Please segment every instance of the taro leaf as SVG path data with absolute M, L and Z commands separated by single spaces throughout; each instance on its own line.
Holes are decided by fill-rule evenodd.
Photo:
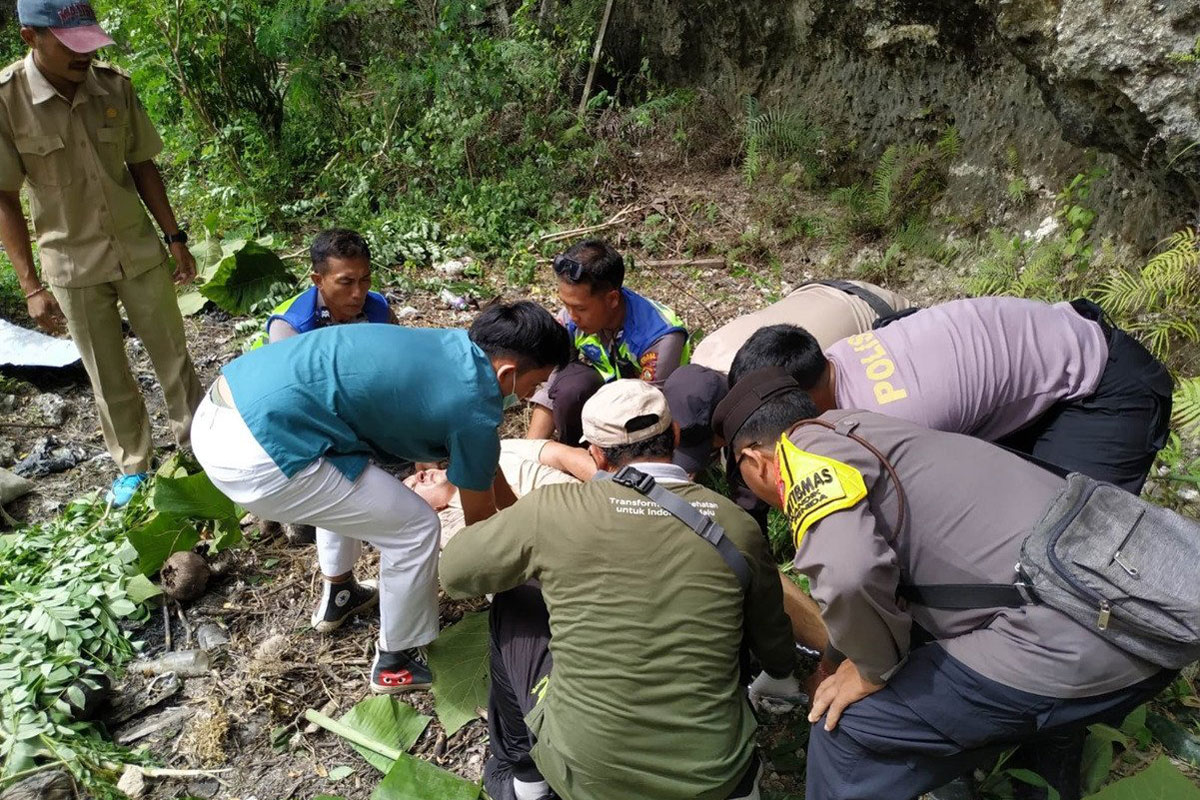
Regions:
M 180 478 L 159 477 L 154 481 L 150 504 L 158 512 L 186 518 L 209 520 L 237 519 L 237 506 L 216 488 L 203 472 Z
M 1103 723 L 1089 726 L 1089 734 L 1084 744 L 1081 775 L 1082 791 L 1087 794 L 1097 791 L 1103 784 L 1107 778 L 1114 760 L 1114 745 L 1119 744 L 1127 748 L 1132 742 L 1121 732 Z
M 228 517 L 216 521 L 215 532 L 211 547 L 211 552 L 216 553 L 234 546 L 242 542 L 244 538 L 240 527 L 239 520 L 235 517 Z
M 283 261 L 272 251 L 256 242 L 247 242 L 237 250 L 222 258 L 214 275 L 198 291 L 227 312 L 239 315 L 249 313 L 253 305 L 267 296 L 272 285 L 280 282 L 291 283 L 293 279 Z
M 433 687 L 436 714 L 449 737 L 478 715 L 476 709 L 487 705 L 489 681 L 488 667 L 489 655 L 489 638 L 488 615 L 485 611 L 465 614 L 461 621 L 443 630 L 437 639 L 428 648 L 430 666 L 434 674 Z
M 429 800 L 433 798 L 440 800 L 478 800 L 480 785 L 465 780 L 426 761 L 402 753 L 402 758 L 397 761 L 371 795 L 371 800 Z
M 162 590 L 148 579 L 145 575 L 139 574 L 132 577 L 127 583 L 125 589 L 127 595 L 132 602 L 140 604 L 151 598 L 155 597 L 162 594 Z
M 332 782 L 339 782 L 355 772 L 354 768 L 347 765 L 340 765 L 329 770 L 327 778 Z
M 1200 789 L 1174 766 L 1166 756 L 1161 756 L 1141 772 L 1112 784 L 1095 794 L 1089 796 L 1087 800 L 1200 800 Z
M 209 301 L 207 297 L 200 293 L 199 289 L 193 287 L 178 294 L 177 299 L 178 306 L 182 315 L 186 316 L 190 316 L 195 314 L 202 310 Z
M 375 741 L 397 750 L 405 751 L 412 747 L 425 729 L 431 718 L 421 714 L 412 707 L 389 696 L 367 698 L 357 704 L 340 718 L 342 723 Z M 373 766 L 386 774 L 395 763 L 389 758 L 352 742 L 353 747 Z
M 170 514 L 154 513 L 143 523 L 127 533 L 128 540 L 138 552 L 138 569 L 144 575 L 149 575 L 158 570 L 168 557 L 174 552 L 191 549 L 200 539 L 199 533 L 191 522 Z

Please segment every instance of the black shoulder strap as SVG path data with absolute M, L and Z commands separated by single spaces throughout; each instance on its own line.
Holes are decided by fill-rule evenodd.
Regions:
M 815 283 L 826 285 L 857 296 L 869 305 L 878 317 L 884 317 L 896 313 L 894 309 L 878 295 L 863 287 L 845 280 L 831 279 L 827 280 L 815 281 Z
M 737 578 L 743 592 L 750 588 L 750 568 L 742 554 L 725 534 L 724 529 L 716 520 L 701 513 L 685 500 L 672 492 L 658 485 L 653 478 L 629 466 L 625 466 L 614 474 L 598 470 L 593 479 L 598 480 L 608 479 L 632 489 L 647 497 L 674 516 L 715 547 Z
M 923 585 L 901 584 L 898 588 L 897 595 L 912 603 L 932 608 L 954 610 L 1003 607 L 1016 608 L 1031 602 L 1032 596 L 1014 584 L 947 584 Z

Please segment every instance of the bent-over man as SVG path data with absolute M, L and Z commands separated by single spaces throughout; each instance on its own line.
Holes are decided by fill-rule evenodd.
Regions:
M 1158 450 L 1165 444 L 1171 409 L 1172 380 L 1168 371 L 1141 344 L 1110 323 L 1096 305 L 1084 299 L 1054 305 L 1007 296 L 953 301 L 922 310 L 882 328 L 839 341 L 824 352 L 811 334 L 794 326 L 774 325 L 756 332 L 735 357 L 730 374 L 731 387 L 746 373 L 768 366 L 783 366 L 811 395 L 819 411 L 859 408 L 898 417 L 931 429 L 965 434 L 1007 445 L 1044 461 L 1139 493 Z
M 836 410 L 796 427 L 817 414 L 811 399 L 778 367 L 744 375 L 717 413 L 726 439 L 731 443 L 746 483 L 760 498 L 787 513 L 796 545 L 795 567 L 809 578 L 833 645 L 847 659 L 818 686 L 811 711 L 806 788 L 808 800 L 911 799 L 995 758 L 1002 750 L 1025 741 L 1073 734 L 1092 722 L 1117 720 L 1162 689 L 1174 674 L 1127 653 L 1055 609 L 1042 604 L 963 610 L 936 609 L 897 599 L 901 584 L 1011 584 L 1021 545 L 1066 483 L 1062 478 L 977 438 L 925 429 L 907 421 L 866 411 Z M 1078 791 L 1079 759 L 1065 758 L 1038 768 L 1054 785 Z M 893 466 L 898 486 L 880 458 Z M 901 488 L 908 501 L 901 516 Z
M 755 682 L 755 694 L 797 703 L 793 640 L 781 606 L 779 579 L 754 522 L 725 498 L 693 482 L 670 460 L 677 436 L 663 393 L 642 381 L 625 379 L 603 386 L 584 406 L 582 424 L 591 455 L 602 471 L 631 466 L 718 523 L 750 569 L 746 591 L 716 547 L 659 505 L 628 486 L 604 479 L 539 488 L 493 519 L 465 528 L 446 545 L 439 570 L 444 589 L 454 598 L 497 592 L 491 611 L 490 756 L 485 767 L 485 788 L 497 800 L 557 797 L 566 800 L 613 800 L 631 798 L 723 800 L 756 796 L 759 765 L 754 750 L 755 722 L 740 679 L 739 649 L 744 636 L 766 670 Z
M 387 325 L 333 326 L 254 350 L 229 363 L 199 408 L 193 428 L 195 453 L 214 484 L 234 501 L 261 517 L 317 526 L 318 561 L 324 578 L 322 596 L 311 621 L 320 632 L 334 630 L 354 613 L 380 602 L 380 638 L 369 681 L 374 692 L 394 692 L 429 687 L 431 676 L 419 648 L 437 636 L 436 563 L 439 544 L 437 516 L 427 503 L 372 461 L 372 457 L 449 461 L 448 477 L 460 491 L 467 521 L 480 521 L 516 500 L 497 467 L 501 415 L 570 358 L 567 335 L 548 312 L 530 301 L 485 308 L 467 331 L 416 329 Z M 352 572 L 365 541 L 380 550 L 380 587 L 357 583 Z

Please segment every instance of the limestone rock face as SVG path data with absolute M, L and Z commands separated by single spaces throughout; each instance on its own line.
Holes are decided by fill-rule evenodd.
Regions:
M 1168 231 L 1195 222 L 1200 204 L 1200 59 L 1190 58 L 1200 38 L 1200 0 L 750 0 L 734 3 L 717 0 L 650 0 L 616 5 L 607 51 L 624 67 L 647 63 L 653 76 L 674 85 L 710 88 L 724 84 L 766 100 L 789 103 L 814 112 L 825 127 L 858 142 L 858 157 L 868 164 L 889 144 L 929 137 L 934 129 L 955 125 L 964 144 L 950 189 L 950 202 L 982 205 L 995 218 L 1014 173 L 1047 196 L 1069 183 L 1072 176 L 1099 166 L 1107 171 L 1089 199 L 1100 213 L 1099 228 L 1146 246 Z

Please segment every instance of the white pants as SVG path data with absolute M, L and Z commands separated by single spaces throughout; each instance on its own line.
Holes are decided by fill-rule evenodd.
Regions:
M 439 517 L 425 501 L 388 473 L 371 463 L 353 483 L 322 458 L 288 479 L 256 440 L 237 411 L 218 406 L 206 395 L 196 412 L 192 427 L 192 449 L 214 485 L 236 503 L 262 518 L 317 526 L 318 559 L 323 573 L 332 577 L 351 571 L 361 552 L 361 542 L 369 542 L 380 551 L 380 649 L 395 650 L 428 644 L 437 637 L 438 623 L 436 568 L 440 533 Z

